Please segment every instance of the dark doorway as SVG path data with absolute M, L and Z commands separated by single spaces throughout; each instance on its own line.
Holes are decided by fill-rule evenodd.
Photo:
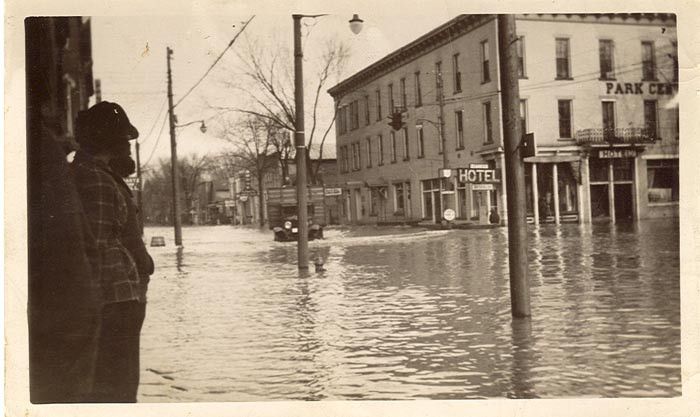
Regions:
M 615 184 L 614 193 L 615 215 L 616 221 L 632 221 L 633 217 L 633 201 L 632 184 Z
M 596 184 L 590 186 L 591 196 L 591 215 L 593 218 L 608 217 L 610 216 L 610 212 L 608 190 L 608 184 Z

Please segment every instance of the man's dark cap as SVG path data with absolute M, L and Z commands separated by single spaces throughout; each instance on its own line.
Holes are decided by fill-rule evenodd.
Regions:
M 83 145 L 88 144 L 102 148 L 106 148 L 118 142 L 125 140 L 132 140 L 138 138 L 139 134 L 138 130 L 130 123 L 129 119 L 124 110 L 119 104 L 106 101 L 102 101 L 86 110 L 80 111 L 76 119 L 76 136 L 78 141 Z

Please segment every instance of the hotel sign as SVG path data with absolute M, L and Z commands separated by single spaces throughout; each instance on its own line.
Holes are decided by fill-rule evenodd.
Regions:
M 634 158 L 637 154 L 636 150 L 632 149 L 605 149 L 603 150 L 599 150 L 598 154 L 599 158 L 604 159 L 611 159 L 630 158 Z
M 628 83 L 623 83 L 605 82 L 605 94 L 625 95 L 627 94 L 640 95 L 644 94 L 657 95 L 675 95 L 678 91 L 678 85 L 673 83 L 652 83 L 654 82 L 646 83 L 642 82 Z
M 497 176 L 497 171 L 494 169 L 485 168 L 481 167 L 477 168 L 469 167 L 471 168 L 461 168 L 457 169 L 458 178 L 459 182 L 464 183 L 475 183 L 480 184 L 487 183 L 499 183 L 500 179 Z M 484 165 L 487 167 L 489 165 Z

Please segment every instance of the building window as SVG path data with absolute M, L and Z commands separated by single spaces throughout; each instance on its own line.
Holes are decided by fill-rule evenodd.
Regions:
M 404 161 L 408 161 L 410 159 L 409 142 L 408 128 L 404 128 L 402 129 L 403 141 L 403 159 Z
M 401 78 L 400 81 L 400 89 L 401 107 L 405 109 L 407 106 L 406 85 L 405 78 Z
M 415 72 L 414 77 L 415 99 L 415 106 L 418 107 L 422 106 L 422 95 L 420 77 L 420 72 Z
M 455 53 L 452 58 L 453 68 L 453 79 L 454 93 L 458 93 L 462 91 L 461 82 L 461 73 L 459 69 L 459 53 Z
M 678 159 L 651 159 L 647 161 L 647 171 L 648 203 L 666 203 L 679 201 L 679 170 Z
M 370 201 L 370 216 L 377 216 L 378 214 L 378 203 L 380 196 L 380 192 L 379 187 L 372 187 L 370 190 L 370 195 L 369 193 Z
M 522 131 L 521 132 L 523 135 L 527 133 L 528 133 L 528 116 L 527 101 L 528 100 L 524 99 L 520 101 L 520 115 L 521 127 Z
M 340 136 L 341 135 L 345 133 L 344 126 L 344 109 L 343 107 L 339 107 L 337 111 L 337 125 Z
M 485 83 L 490 81 L 489 55 L 488 40 L 483 40 L 480 45 L 482 68 L 482 82 Z
M 463 110 L 455 111 L 455 129 L 457 134 L 456 139 L 456 149 L 460 150 L 464 148 L 464 143 L 463 120 Z
M 644 112 L 645 134 L 652 138 L 658 138 L 657 105 L 657 101 L 653 100 L 644 100 Z
M 359 127 L 359 104 L 357 100 L 354 100 L 352 104 L 353 114 L 352 121 L 353 129 L 358 129 Z
M 352 154 L 353 170 L 357 171 L 361 169 L 360 152 L 360 144 L 361 143 L 357 142 L 352 144 Z
M 491 112 L 491 102 L 482 103 L 483 114 L 484 132 L 484 143 L 492 143 L 493 141 L 492 123 Z
M 615 135 L 615 130 L 616 126 L 615 119 L 615 101 L 603 101 L 602 104 L 603 128 L 603 135 L 605 140 L 614 139 Z
M 382 117 L 381 97 L 381 93 L 379 89 L 377 89 L 375 93 L 377 106 L 377 121 L 381 121 Z
M 571 79 L 570 66 L 570 58 L 569 39 L 565 38 L 556 38 L 556 79 Z
M 614 42 L 611 40 L 599 40 L 599 50 L 600 72 L 600 79 L 605 80 L 611 80 L 615 79 L 614 62 Z
M 422 159 L 425 155 L 424 150 L 425 152 L 424 141 L 424 136 L 423 129 L 418 129 L 417 132 L 417 157 Z
M 395 206 L 395 210 L 396 212 L 403 211 L 405 206 L 404 203 L 404 184 L 402 183 L 396 183 L 398 184 L 394 184 L 394 193 L 395 201 L 394 199 Z
M 350 168 L 349 161 L 349 155 L 348 148 L 349 147 L 345 146 L 341 148 L 342 166 L 343 173 L 344 172 L 348 172 Z
M 384 148 L 383 139 L 382 135 L 378 135 L 378 148 L 379 146 L 378 153 L 378 165 L 380 165 L 380 166 L 384 164 Z
M 437 62 L 435 65 L 436 85 L 436 100 L 440 101 L 441 95 L 442 79 L 441 62 Z
M 391 145 L 391 163 L 395 163 L 397 159 L 397 154 L 396 137 L 395 132 L 392 131 L 390 134 L 391 142 L 390 147 Z
M 393 94 L 393 84 L 389 84 L 388 87 L 388 96 L 389 114 L 393 114 L 395 111 L 395 104 Z
M 519 78 L 527 78 L 526 72 L 525 65 L 525 40 L 524 36 L 519 36 L 516 45 L 516 50 L 518 65 L 518 72 Z
M 369 96 L 365 96 L 364 99 L 365 119 L 365 125 L 369 125 L 370 123 L 370 105 Z
M 656 75 L 655 73 L 656 69 L 655 58 L 654 43 L 649 41 L 643 41 L 642 44 L 642 81 L 656 81 Z
M 572 100 L 558 100 L 558 109 L 559 131 L 559 137 L 563 139 L 572 139 Z
M 371 168 L 372 166 L 372 159 L 371 142 L 371 138 L 367 137 L 366 140 L 366 154 L 367 168 Z

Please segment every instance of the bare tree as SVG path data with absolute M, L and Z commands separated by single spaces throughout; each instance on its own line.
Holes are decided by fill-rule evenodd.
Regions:
M 224 81 L 227 86 L 242 92 L 248 100 L 248 104 L 236 107 L 212 106 L 220 111 L 233 111 L 255 116 L 265 120 L 278 128 L 291 132 L 295 132 L 295 119 L 293 61 L 291 51 L 280 43 L 265 44 L 246 36 L 243 48 L 238 54 L 239 60 L 243 63 L 240 72 L 244 77 L 235 81 Z M 337 108 L 333 109 L 331 120 L 325 122 L 319 105 L 320 99 L 329 83 L 339 81 L 349 56 L 349 48 L 341 42 L 331 39 L 326 42 L 316 65 L 312 67 L 307 65 L 304 83 L 314 87 L 308 91 L 310 100 L 305 100 L 306 105 L 305 114 L 310 115 L 307 129 L 305 150 L 310 183 L 317 183 L 318 173 L 323 155 L 323 147 L 336 118 Z M 311 156 L 313 151 L 319 153 L 315 164 Z M 293 149 L 280 149 L 280 154 Z M 285 161 L 292 156 L 287 152 Z
M 219 136 L 233 145 L 233 150 L 226 155 L 228 165 L 237 167 L 247 170 L 256 181 L 261 214 L 259 219 L 261 228 L 265 224 L 265 220 L 262 209 L 264 205 L 264 194 L 267 176 L 276 172 L 279 165 L 275 144 L 280 142 L 281 130 L 271 119 L 250 114 L 245 117 L 236 121 L 230 120 L 225 124 Z
M 172 186 L 171 163 L 169 159 L 161 159 L 157 168 L 147 171 L 144 183 L 143 203 L 146 221 L 166 224 L 171 221 L 173 215 L 172 210 Z M 189 221 L 187 214 L 193 207 L 194 198 L 202 174 L 210 168 L 211 160 L 206 156 L 189 155 L 179 159 L 178 164 L 182 194 L 180 198 L 181 216 L 185 221 Z

